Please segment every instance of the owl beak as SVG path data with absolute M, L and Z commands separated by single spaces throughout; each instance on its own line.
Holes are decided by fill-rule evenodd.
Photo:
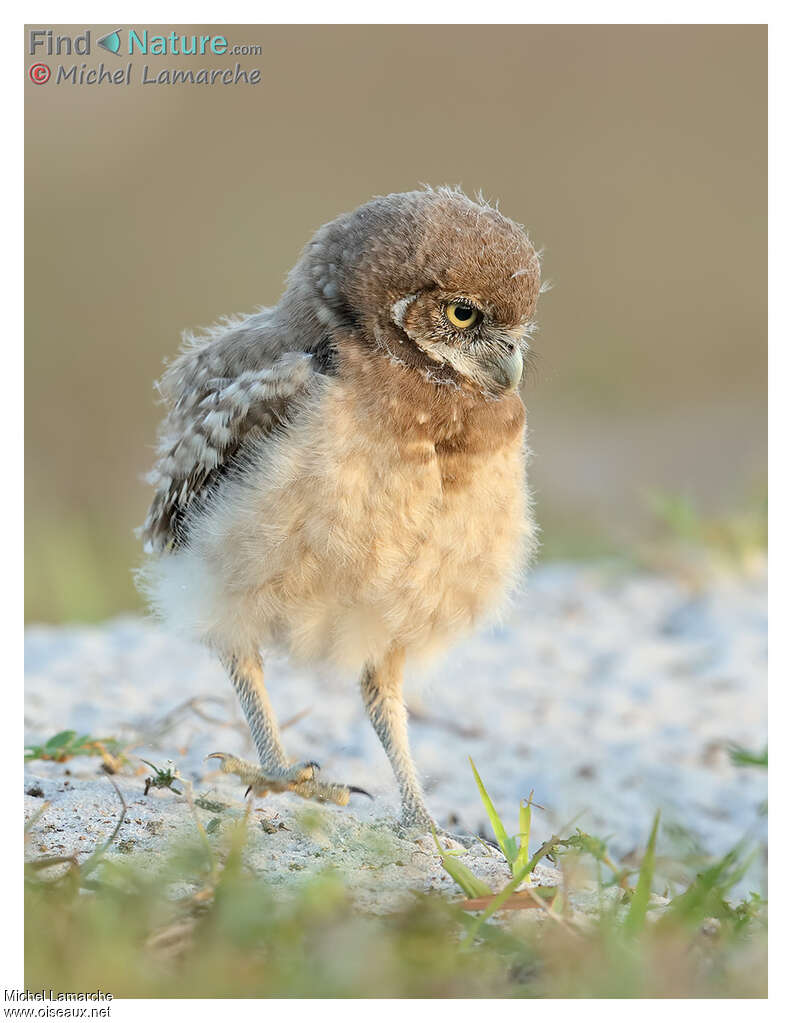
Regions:
M 492 357 L 488 362 L 488 369 L 495 383 L 504 391 L 510 391 L 518 387 L 522 377 L 523 367 L 523 360 L 519 347 L 515 346 L 510 350 L 505 350 Z

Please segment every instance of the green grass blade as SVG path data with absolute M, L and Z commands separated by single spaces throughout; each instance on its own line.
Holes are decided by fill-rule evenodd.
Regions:
M 460 862 L 447 851 L 442 848 L 437 838 L 436 832 L 433 827 L 432 832 L 436 846 L 445 870 L 462 890 L 469 899 L 494 895 L 491 889 L 481 880 L 474 875 L 470 869 Z
M 530 860 L 529 845 L 531 826 L 531 804 L 533 796 L 533 790 L 527 800 L 521 800 L 519 814 L 519 850 L 514 862 L 514 872 L 516 873 L 526 867 Z
M 509 837 L 481 779 L 472 758 L 468 758 L 479 790 L 481 800 L 491 823 L 495 837 L 502 852 L 511 866 L 514 860 L 515 848 L 514 843 L 510 841 Z
M 632 899 L 629 911 L 625 921 L 625 931 L 629 934 L 636 934 L 641 930 L 645 922 L 651 891 L 651 885 L 654 873 L 656 840 L 660 816 L 660 810 L 655 815 L 651 832 L 644 857 L 641 864 L 638 880 Z
M 720 918 L 734 912 L 729 909 L 726 899 L 729 892 L 743 877 L 755 856 L 755 852 L 746 852 L 745 842 L 741 842 L 726 853 L 723 858 L 700 872 L 687 890 L 673 899 L 660 922 L 664 928 L 675 923 L 692 927 L 699 926 L 704 919 L 711 916 Z
M 507 837 L 505 841 L 505 849 L 504 854 L 508 861 L 513 873 L 514 867 L 514 863 L 519 853 L 519 843 L 518 838 L 512 837 Z
M 734 765 L 739 766 L 754 766 L 768 768 L 768 748 L 766 745 L 763 751 L 754 752 L 745 748 L 733 745 L 729 750 L 731 760 Z

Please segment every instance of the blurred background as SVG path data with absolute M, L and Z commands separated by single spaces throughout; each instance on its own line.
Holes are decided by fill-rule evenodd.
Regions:
M 180 331 L 278 301 L 286 273 L 318 225 L 378 194 L 449 182 L 499 200 L 504 213 L 528 226 L 554 288 L 539 302 L 538 373 L 524 388 L 535 457 L 531 471 L 546 558 L 626 553 L 643 544 L 658 530 L 657 507 L 724 518 L 760 505 L 766 490 L 766 29 L 758 26 L 219 26 L 178 26 L 178 32 L 225 35 L 231 45 L 260 45 L 262 54 L 249 57 L 134 57 L 131 86 L 26 85 L 26 614 L 29 621 L 92 620 L 140 606 L 130 575 L 140 556 L 133 530 L 145 517 L 149 493 L 139 477 L 151 466 L 158 413 L 151 384 L 179 346 Z M 260 85 L 141 85 L 140 70 L 235 66 L 261 69 Z M 128 59 L 97 51 L 87 64 L 124 67 Z M 61 27 L 72 34 L 90 26 L 94 40 L 118 25 Z

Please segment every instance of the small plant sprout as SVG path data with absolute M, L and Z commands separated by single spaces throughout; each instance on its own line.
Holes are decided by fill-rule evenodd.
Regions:
M 65 730 L 58 733 L 42 744 L 25 747 L 24 761 L 39 760 L 48 760 L 62 763 L 76 756 L 100 756 L 112 769 L 113 774 L 122 758 L 122 750 L 120 742 L 113 738 L 94 738 L 87 734 L 79 735 L 75 730 Z
M 508 863 L 513 877 L 524 872 L 529 863 L 529 846 L 531 823 L 531 807 L 540 805 L 533 802 L 533 789 L 527 799 L 521 800 L 519 814 L 519 833 L 514 836 L 509 836 L 476 768 L 475 763 L 469 758 L 482 802 L 491 824 L 497 843 Z
M 151 762 L 141 758 L 142 762 L 148 766 L 154 771 L 154 775 L 145 779 L 144 790 L 144 795 L 148 795 L 151 788 L 166 788 L 178 795 L 182 795 L 184 793 L 173 787 L 173 783 L 178 780 L 183 781 L 179 776 L 178 772 L 170 760 L 164 769 L 159 768 Z
M 565 839 L 555 836 L 550 841 L 552 846 L 544 853 L 553 860 L 557 854 L 565 850 L 576 851 L 581 854 L 588 854 L 595 860 L 599 873 L 602 864 L 613 872 L 613 880 L 611 881 L 623 886 L 630 871 L 624 868 L 620 868 L 616 865 L 608 854 L 606 841 L 583 831 L 577 827 L 574 834 Z
M 145 780 L 144 795 L 147 795 L 151 788 L 165 788 L 184 798 L 187 802 L 213 875 L 217 872 L 217 864 L 207 834 L 207 830 L 202 823 L 197 811 L 192 782 L 180 774 L 178 769 L 171 761 L 167 761 L 167 766 L 163 769 L 144 759 L 139 758 L 154 771 L 154 775 Z M 173 786 L 177 780 L 183 787 L 182 792 Z M 248 803 L 245 814 L 246 822 L 249 812 L 250 804 Z

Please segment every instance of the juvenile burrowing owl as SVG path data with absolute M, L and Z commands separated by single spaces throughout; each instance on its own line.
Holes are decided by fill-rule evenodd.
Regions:
M 525 481 L 524 409 L 518 391 L 540 285 L 539 259 L 523 229 L 490 206 L 472 201 L 459 191 L 439 188 L 380 197 L 320 228 L 291 272 L 279 304 L 246 317 L 227 319 L 201 337 L 189 339 L 158 385 L 168 410 L 162 426 L 158 461 L 150 477 L 156 493 L 142 532 L 150 557 L 140 576 L 154 608 L 172 625 L 210 645 L 226 667 L 250 727 L 260 765 L 217 752 L 223 770 L 236 774 L 257 793 L 289 790 L 306 797 L 345 805 L 356 788 L 324 781 L 316 763 L 294 763 L 286 756 L 264 683 L 261 649 L 282 649 L 298 661 L 325 661 L 360 672 L 363 703 L 400 784 L 403 825 L 428 829 L 431 821 L 409 751 L 402 681 L 405 660 L 441 648 L 498 605 L 533 547 L 535 534 Z

